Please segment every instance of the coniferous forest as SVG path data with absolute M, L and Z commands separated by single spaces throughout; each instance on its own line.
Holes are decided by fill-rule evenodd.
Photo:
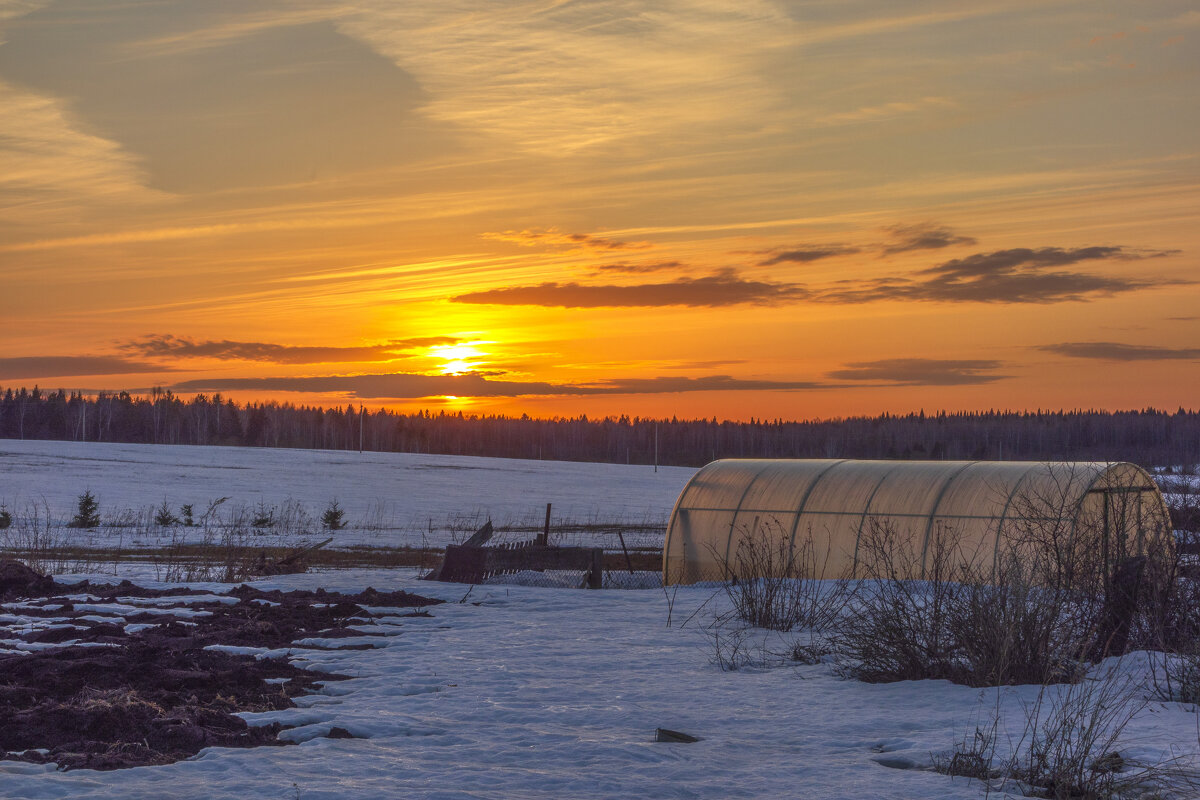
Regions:
M 358 450 L 411 452 L 480 456 L 650 464 L 656 459 L 663 465 L 698 466 L 717 458 L 848 458 L 1014 460 L 1129 460 L 1148 466 L 1200 464 L 1200 412 L 1188 410 L 981 412 L 892 415 L 811 421 L 630 418 L 626 416 L 591 419 L 585 416 L 545 419 L 426 411 L 403 413 L 382 409 L 324 408 L 273 402 L 239 404 L 220 395 L 183 397 L 159 389 L 144 397 L 122 392 L 90 396 L 62 391 L 44 392 L 35 387 L 5 389 L 0 402 L 0 438 Z

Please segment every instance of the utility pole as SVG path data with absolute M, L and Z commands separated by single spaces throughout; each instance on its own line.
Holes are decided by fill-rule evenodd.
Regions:
M 360 426 L 359 449 L 360 454 L 363 454 L 364 424 L 364 408 L 362 404 L 360 404 Z
M 654 472 L 657 473 L 659 456 L 658 451 L 658 424 L 656 421 L 654 432 Z

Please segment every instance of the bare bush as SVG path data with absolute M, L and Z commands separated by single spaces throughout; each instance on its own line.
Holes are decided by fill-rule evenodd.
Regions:
M 763 525 L 756 519 L 754 525 L 741 531 L 731 554 L 717 554 L 727 579 L 718 593 L 728 600 L 729 610 L 713 616 L 705 627 L 713 662 L 724 670 L 738 669 L 748 665 L 767 666 L 797 663 L 816 663 L 832 651 L 824 635 L 841 617 L 853 595 L 853 584 L 845 578 L 827 579 L 828 556 L 820 559 L 810 531 L 793 544 L 777 521 L 771 518 Z M 764 632 L 793 633 L 771 644 Z
M 1032 788 L 1041 796 L 1061 800 L 1103 800 L 1148 793 L 1163 779 L 1161 766 L 1140 766 L 1128 763 L 1119 750 L 1120 738 L 1130 722 L 1147 704 L 1138 682 L 1115 666 L 1097 677 L 1056 689 L 1043 687 L 1036 700 L 1025 708 L 1025 729 L 1004 772 Z
M 1001 777 L 1003 773 L 996 765 L 998 761 L 997 756 L 999 717 L 998 713 L 992 716 L 991 723 L 986 726 L 976 726 L 971 734 L 967 736 L 950 752 L 933 754 L 931 763 L 935 772 L 957 777 L 964 777 L 981 781 L 991 788 L 991 781 Z
M 859 544 L 861 581 L 854 609 L 834 636 L 835 648 L 842 659 L 839 668 L 845 675 L 869 682 L 883 682 L 937 678 L 966 682 L 965 666 L 951 627 L 953 608 L 960 596 L 961 556 L 953 530 L 939 524 L 931 533 L 928 551 L 923 556 L 921 544 L 902 532 L 888 519 L 868 518 Z M 924 562 L 925 580 L 912 579 L 922 573 Z
M 1115 665 L 1094 676 L 1066 686 L 1042 686 L 1034 700 L 1023 705 L 1016 727 L 1003 724 L 998 696 L 988 724 L 979 725 L 951 751 L 932 755 L 934 771 L 981 781 L 988 794 L 995 791 L 1062 800 L 1113 800 L 1136 797 L 1159 797 L 1170 781 L 1178 782 L 1172 761 L 1150 764 L 1135 763 L 1121 753 L 1122 738 L 1129 723 L 1147 706 L 1140 683 Z
M 955 529 L 936 524 L 923 546 L 912 533 L 902 533 L 889 519 L 867 519 L 860 545 L 860 570 L 864 576 L 853 611 L 834 637 L 842 674 L 872 683 L 937 678 L 975 686 L 1075 681 L 1094 638 L 1101 601 L 1093 594 L 1036 584 L 1042 565 L 1012 552 L 999 554 L 993 567 L 969 558 Z
M 254 525 L 254 512 L 244 506 L 224 507 L 228 497 L 212 500 L 198 521 L 199 535 L 187 533 L 185 528 L 171 528 L 171 541 L 153 557 L 158 580 L 172 582 L 211 581 L 233 582 L 250 577 L 257 556 L 261 551 L 262 535 Z
M 705 627 L 704 632 L 709 644 L 710 660 L 723 671 L 736 671 L 747 666 L 760 666 L 766 662 L 766 652 L 750 628 L 739 625 L 730 625 L 718 620 Z
M 960 590 L 952 596 L 948 618 L 949 629 L 957 648 L 968 683 L 979 686 L 1074 682 L 1092 643 L 1100 606 L 1094 595 L 1038 585 L 1033 582 L 1039 568 L 1012 553 L 1001 554 L 991 576 L 986 576 L 971 568 L 963 568 L 959 576 Z
M 64 532 L 53 524 L 48 504 L 44 499 L 40 502 L 30 502 L 20 511 L 13 516 L 11 525 L 0 531 L 0 541 L 4 550 L 24 561 L 30 568 L 44 574 L 65 572 L 68 564 L 61 554 L 66 538 Z
M 731 557 L 720 558 L 723 573 L 729 577 L 723 588 L 736 617 L 749 626 L 785 632 L 800 628 L 819 633 L 831 626 L 840 616 L 852 594 L 850 582 L 843 577 L 827 581 L 828 555 L 820 560 L 810 532 L 793 545 L 777 522 L 772 520 L 761 526 L 757 524 L 740 534 Z
M 1194 642 L 1188 647 L 1175 653 L 1154 653 L 1151 658 L 1152 684 L 1155 694 L 1162 700 L 1200 705 L 1200 642 Z

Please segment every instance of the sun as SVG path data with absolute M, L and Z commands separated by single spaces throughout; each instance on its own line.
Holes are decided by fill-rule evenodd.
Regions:
M 478 347 L 485 342 L 473 342 L 448 345 L 436 345 L 429 348 L 429 356 L 443 360 L 439 368 L 441 374 L 447 375 L 471 372 L 480 365 L 479 359 L 485 358 L 488 354 Z

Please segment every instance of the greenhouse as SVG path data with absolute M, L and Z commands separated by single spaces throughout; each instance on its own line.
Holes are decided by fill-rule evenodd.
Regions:
M 895 541 L 908 542 L 916 556 L 905 577 L 922 578 L 929 567 L 931 543 L 953 535 L 955 557 L 994 569 L 1000 554 L 1016 553 L 1035 544 L 1057 552 L 1085 550 L 1109 568 L 1123 559 L 1169 545 L 1171 528 L 1168 509 L 1156 484 L 1146 471 L 1132 463 L 1081 463 L 822 460 L 718 460 L 702 468 L 682 490 L 671 516 L 662 555 L 664 584 L 685 584 L 734 577 L 740 547 L 753 542 L 783 553 L 805 552 L 809 577 L 862 577 L 864 541 L 884 526 Z M 775 558 L 770 570 L 798 570 L 798 564 Z

